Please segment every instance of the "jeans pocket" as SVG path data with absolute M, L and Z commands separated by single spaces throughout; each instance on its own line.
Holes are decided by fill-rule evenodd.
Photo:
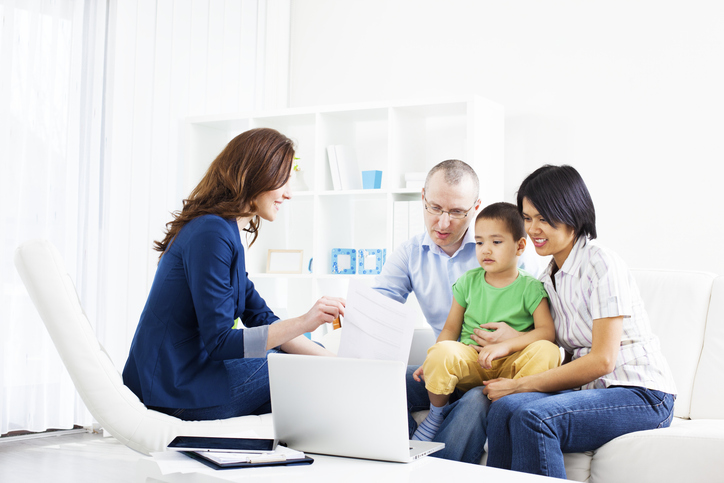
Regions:
M 655 396 L 662 395 L 663 397 L 661 403 L 661 407 L 663 410 L 668 412 L 668 416 L 658 425 L 658 428 L 665 428 L 670 426 L 673 419 L 674 413 L 674 405 L 676 398 L 676 396 L 666 393 L 655 391 L 658 394 Z
M 666 428 L 670 426 L 673 419 L 673 409 L 669 412 L 669 416 L 656 427 L 658 428 Z
M 664 403 L 665 399 L 668 394 L 661 391 L 650 389 L 646 389 L 647 396 L 648 395 L 651 399 L 651 403 Z

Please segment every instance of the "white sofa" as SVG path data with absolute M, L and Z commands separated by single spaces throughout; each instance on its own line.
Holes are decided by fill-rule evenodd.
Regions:
M 635 275 L 655 332 L 659 335 L 664 353 L 672 369 L 678 388 L 674 422 L 670 428 L 632 433 L 618 438 L 591 453 L 565 455 L 569 479 L 599 483 L 641 482 L 724 481 L 724 354 L 724 278 L 709 273 L 654 270 L 634 270 Z M 259 436 L 269 437 L 274 433 L 270 415 L 242 417 L 219 421 L 187 422 L 147 409 L 130 390 L 122 384 L 121 376 L 95 337 L 57 250 L 47 241 L 38 240 L 25 243 L 15 253 L 15 264 L 86 406 L 103 427 L 120 441 L 135 450 L 145 454 L 162 450 L 175 435 L 226 434 L 254 430 Z M 410 363 L 420 363 L 434 340 L 431 330 L 416 330 L 410 357 Z M 333 348 L 340 331 L 335 331 L 324 341 Z
M 687 482 L 724 481 L 724 371 L 724 277 L 702 272 L 663 270 L 633 270 L 654 331 L 659 336 L 664 354 L 671 367 L 678 389 L 678 395 L 675 405 L 675 417 L 670 428 L 631 433 L 617 438 L 595 451 L 564 455 L 568 479 L 596 483 L 647 482 Z M 418 364 L 425 358 L 420 347 L 435 341 L 431 330 L 417 330 L 415 336 L 415 343 L 410 362 Z M 419 421 L 424 417 L 424 413 L 414 415 Z
M 659 270 L 633 270 L 634 275 L 645 304 L 654 332 L 659 336 L 664 354 L 671 368 L 677 385 L 678 393 L 674 411 L 675 417 L 670 428 L 631 433 L 615 439 L 591 453 L 566 455 L 566 467 L 569 479 L 596 483 L 645 482 L 686 482 L 724 481 L 724 349 L 724 277 L 702 272 Z

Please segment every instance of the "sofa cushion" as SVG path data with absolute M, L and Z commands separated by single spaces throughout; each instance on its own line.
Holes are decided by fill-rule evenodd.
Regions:
M 716 275 L 704 272 L 689 272 L 666 270 L 634 270 L 632 272 L 637 284 L 650 320 L 653 332 L 660 338 L 662 351 L 670 367 L 677 386 L 678 393 L 674 413 L 676 417 L 689 418 L 690 414 L 693 386 L 700 354 L 702 348 L 712 286 Z
M 694 384 L 690 415 L 691 419 L 724 419 L 724 350 L 724 277 L 720 276 L 714 281 L 704 340 L 704 345 L 698 367 Z
M 708 481 L 720 481 L 724 472 L 724 459 L 711 456 L 724 454 L 724 420 L 714 421 L 697 421 L 683 420 L 675 418 L 670 428 L 629 433 L 613 440 L 596 451 L 591 462 L 591 482 L 600 483 L 681 481 L 701 482 Z

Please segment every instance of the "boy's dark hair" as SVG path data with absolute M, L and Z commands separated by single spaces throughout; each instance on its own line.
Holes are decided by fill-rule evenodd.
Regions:
M 494 220 L 499 220 L 504 223 L 516 242 L 517 241 L 526 237 L 524 222 L 522 217 L 516 206 L 511 203 L 503 202 L 498 202 L 487 206 L 476 216 L 476 222 L 481 219 Z
M 573 228 L 577 240 L 582 234 L 593 240 L 597 236 L 595 208 L 589 192 L 582 178 L 574 167 L 566 165 L 558 166 L 546 165 L 531 173 L 522 183 L 517 194 L 517 202 L 518 210 L 522 213 L 523 198 L 527 198 L 540 214 L 555 229 L 558 222 Z

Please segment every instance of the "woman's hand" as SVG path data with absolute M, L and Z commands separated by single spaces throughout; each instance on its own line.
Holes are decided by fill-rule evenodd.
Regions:
M 418 382 L 420 382 L 424 381 L 424 375 L 423 366 L 421 366 L 413 372 L 413 379 Z
M 482 347 L 493 344 L 496 344 L 519 336 L 522 334 L 504 322 L 490 322 L 492 323 L 481 324 L 479 329 L 475 329 L 470 338 Z M 481 330 L 482 329 L 488 329 L 491 331 Z
M 487 395 L 488 399 L 494 402 L 507 395 L 520 392 L 518 382 L 520 379 L 516 380 L 503 378 L 498 378 L 482 382 L 486 386 L 483 392 Z
M 346 303 L 345 299 L 336 297 L 328 297 L 324 296 L 317 300 L 308 312 L 301 317 L 301 324 L 304 329 L 303 332 L 312 332 L 324 323 L 331 323 L 340 315 L 344 315 L 344 310 Z

